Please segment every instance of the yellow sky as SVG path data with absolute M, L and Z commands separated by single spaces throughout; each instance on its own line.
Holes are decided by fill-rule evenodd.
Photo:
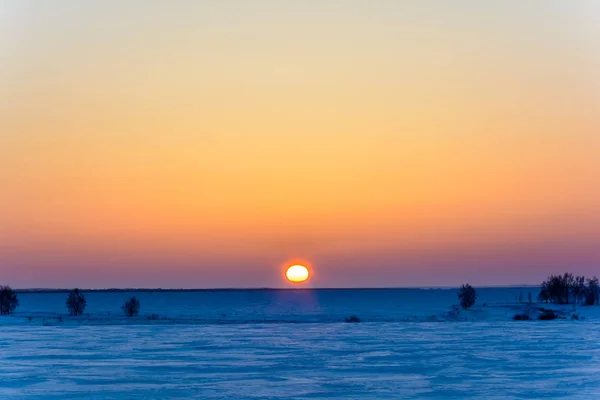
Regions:
M 491 248 L 482 258 L 526 244 L 566 248 L 556 259 L 569 264 L 573 246 L 587 256 L 572 265 L 592 274 L 600 260 L 593 238 L 600 234 L 600 6 L 595 1 L 473 1 L 443 2 L 349 1 L 93 2 L 61 1 L 47 3 L 10 0 L 0 4 L 0 242 L 0 278 L 30 287 L 44 284 L 37 279 L 41 270 L 60 270 L 51 284 L 58 287 L 75 265 L 82 265 L 83 273 L 67 281 L 90 287 L 99 267 L 115 273 L 99 283 L 114 287 L 157 258 L 156 272 L 186 255 L 185 271 L 200 275 L 192 283 L 184 273 L 174 286 L 245 286 L 236 276 L 244 259 L 257 277 L 250 286 L 277 286 L 269 272 L 290 257 L 308 257 L 328 278 L 320 286 L 337 286 L 330 271 L 343 269 L 335 259 L 352 257 L 344 262 L 352 272 L 367 264 L 374 267 L 373 285 L 428 284 L 422 279 L 411 279 L 413 252 L 436 256 L 426 263 L 434 270 L 444 270 L 483 245 Z M 527 254 L 509 259 L 510 265 L 530 265 L 538 273 L 545 273 L 546 259 Z M 504 280 L 517 283 L 535 276 L 515 273 Z M 346 284 L 360 287 L 362 276 L 356 271 Z M 139 285 L 159 286 L 158 274 Z M 108 260 L 102 268 L 89 258 Z M 210 282 L 200 276 L 212 270 Z

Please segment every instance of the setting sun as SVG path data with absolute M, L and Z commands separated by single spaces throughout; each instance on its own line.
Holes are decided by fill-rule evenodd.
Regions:
M 303 282 L 307 280 L 309 276 L 309 270 L 305 266 L 301 265 L 293 265 L 288 268 L 286 272 L 286 278 L 291 282 L 298 283 Z

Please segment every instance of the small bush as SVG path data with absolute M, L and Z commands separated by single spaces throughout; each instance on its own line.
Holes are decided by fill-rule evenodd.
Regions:
M 140 306 L 140 302 L 134 297 L 132 297 L 124 303 L 121 308 L 122 308 L 126 316 L 131 317 L 136 316 L 139 314 Z
M 87 305 L 86 300 L 83 294 L 78 289 L 74 289 L 74 290 L 70 292 L 66 302 L 66 305 L 71 316 L 78 316 L 82 315 Z
M 460 304 L 463 309 L 468 309 L 472 307 L 475 303 L 477 296 L 475 289 L 469 284 L 463 284 L 459 290 L 458 297 L 460 301 Z
M 346 317 L 345 320 L 346 323 L 359 323 L 360 321 L 359 317 L 358 317 L 354 315 L 352 316 Z
M 557 318 L 557 317 L 556 313 L 552 310 L 542 310 L 542 312 L 539 317 L 539 320 L 553 320 Z
M 531 320 L 531 318 L 526 314 L 517 314 L 513 316 L 513 320 Z
M 148 315 L 148 320 L 157 320 L 159 319 L 159 315 L 154 313 L 149 316 Z
M 19 306 L 19 301 L 17 296 L 13 289 L 8 286 L 0 286 L 0 315 L 8 315 L 14 312 L 14 310 Z

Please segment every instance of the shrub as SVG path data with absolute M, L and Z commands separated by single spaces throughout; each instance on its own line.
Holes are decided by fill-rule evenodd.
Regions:
M 136 316 L 139 314 L 140 306 L 140 302 L 134 297 L 132 297 L 124 303 L 121 308 L 122 308 L 126 316 L 131 317 Z
M 159 319 L 159 315 L 154 313 L 149 316 L 148 315 L 148 320 L 157 320 Z
M 12 313 L 18 307 L 19 301 L 17 296 L 13 289 L 8 286 L 0 286 L 0 315 L 8 315 Z
M 77 316 L 82 315 L 87 305 L 86 300 L 83 294 L 77 288 L 70 292 L 66 302 L 66 305 L 71 316 Z
M 539 320 L 553 320 L 557 318 L 557 317 L 556 313 L 552 310 L 547 310 L 541 309 L 542 312 L 539 317 Z
M 463 284 L 459 290 L 458 297 L 460 301 L 460 304 L 463 309 L 468 309 L 472 307 L 475 303 L 477 296 L 475 289 L 469 284 Z
M 359 323 L 360 321 L 359 317 L 358 317 L 354 315 L 352 316 L 346 317 L 345 320 L 346 323 Z
M 531 320 L 531 318 L 526 314 L 517 314 L 513 316 L 513 320 Z

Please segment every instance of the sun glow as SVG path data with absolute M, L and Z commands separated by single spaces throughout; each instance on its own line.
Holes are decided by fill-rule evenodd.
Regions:
M 291 282 L 296 283 L 305 282 L 309 277 L 309 269 L 302 265 L 294 265 L 289 267 L 286 271 L 286 278 Z

